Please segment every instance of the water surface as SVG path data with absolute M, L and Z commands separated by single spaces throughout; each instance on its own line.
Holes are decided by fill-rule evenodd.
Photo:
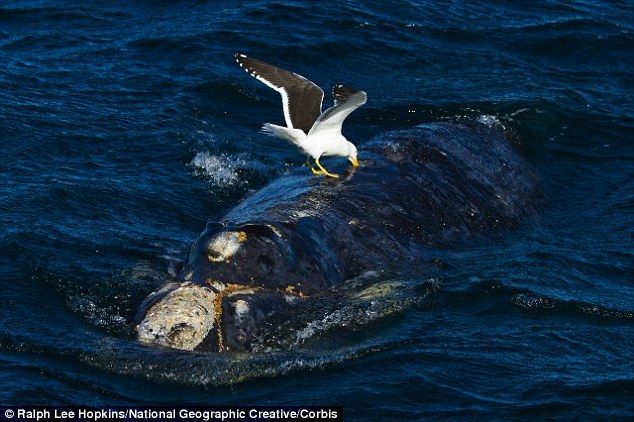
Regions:
M 258 1 L 241 4 L 217 1 L 152 2 L 125 6 L 109 2 L 4 1 L 0 10 L 0 404 L 345 404 L 347 417 L 450 418 L 632 416 L 634 304 L 632 229 L 634 221 L 633 6 L 628 2 L 462 2 L 386 1 L 360 2 Z M 387 298 L 385 317 L 342 331 L 326 331 L 306 350 L 223 357 L 151 349 L 134 343 L 129 328 L 140 300 L 176 270 L 207 221 L 223 215 L 247 195 L 304 162 L 292 147 L 258 133 L 262 122 L 283 123 L 278 95 L 245 75 L 232 60 L 238 50 L 304 74 L 326 89 L 343 81 L 368 91 L 369 102 L 346 121 L 345 134 L 359 144 L 382 132 L 446 118 L 494 116 L 520 139 L 543 184 L 544 205 L 539 217 L 514 231 L 463 246 L 431 289 L 416 298 L 408 287 L 431 282 L 422 276 L 399 281 L 404 288 Z

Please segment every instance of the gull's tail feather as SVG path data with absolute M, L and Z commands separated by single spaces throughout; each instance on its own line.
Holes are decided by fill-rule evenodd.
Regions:
M 306 137 L 306 134 L 300 129 L 296 129 L 284 127 L 277 125 L 269 123 L 265 123 L 260 130 L 270 136 L 271 136 L 286 140 L 296 145 L 300 145 Z

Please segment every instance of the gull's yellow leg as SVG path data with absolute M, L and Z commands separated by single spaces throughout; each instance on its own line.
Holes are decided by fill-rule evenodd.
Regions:
M 306 166 L 309 167 L 313 175 L 319 175 L 323 174 L 323 171 L 321 170 L 315 169 L 313 164 L 311 163 L 310 158 L 309 156 L 306 161 Z
M 339 178 L 339 175 L 330 173 L 323 167 L 319 161 L 319 159 L 316 159 L 315 162 L 323 174 L 329 177 L 335 178 Z

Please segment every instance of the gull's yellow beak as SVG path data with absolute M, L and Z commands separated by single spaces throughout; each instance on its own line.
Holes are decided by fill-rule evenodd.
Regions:
M 354 167 L 358 167 L 359 166 L 359 162 L 357 158 L 355 157 L 350 159 L 349 160 Z

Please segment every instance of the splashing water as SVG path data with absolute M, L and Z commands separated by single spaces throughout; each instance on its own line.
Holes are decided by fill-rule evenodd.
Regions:
M 245 182 L 246 177 L 243 177 L 245 171 L 260 171 L 265 167 L 260 163 L 253 160 L 249 160 L 244 154 L 238 155 L 221 154 L 215 155 L 209 152 L 198 152 L 191 161 L 190 165 L 194 167 L 197 173 L 200 173 L 209 178 L 215 186 L 226 188 Z

